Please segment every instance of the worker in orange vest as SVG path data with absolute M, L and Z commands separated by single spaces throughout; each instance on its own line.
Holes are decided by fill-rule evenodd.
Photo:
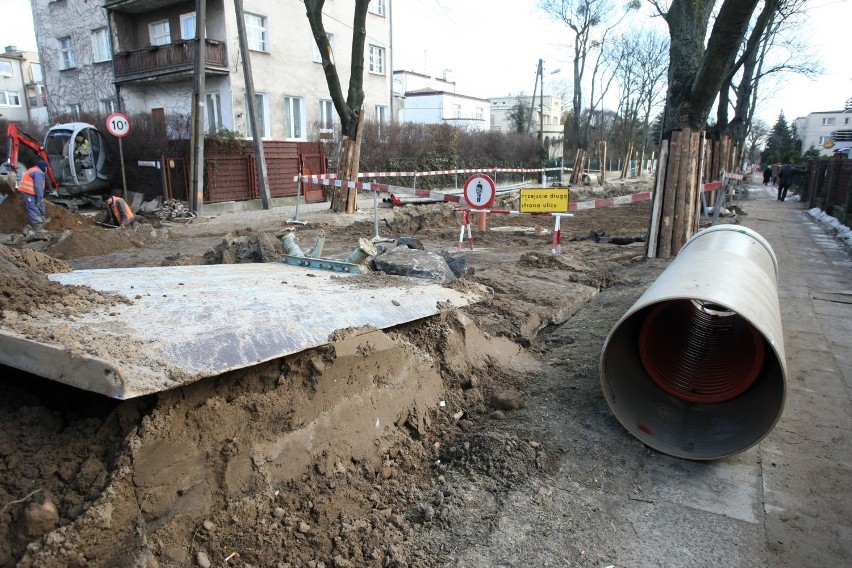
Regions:
M 44 199 L 45 175 L 48 165 L 44 160 L 38 160 L 34 166 L 25 171 L 16 189 L 24 199 L 28 218 L 35 235 L 42 236 L 46 234 L 43 225 L 51 220 L 46 217 Z
M 134 219 L 134 215 L 131 209 L 125 201 L 117 195 L 111 195 L 104 203 L 106 210 L 106 216 L 105 223 L 119 227 L 125 227 L 129 225 L 135 228 L 137 223 Z

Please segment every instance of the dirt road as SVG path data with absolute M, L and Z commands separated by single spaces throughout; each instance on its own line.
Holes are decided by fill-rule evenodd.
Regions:
M 848 521 L 832 541 L 817 530 L 827 552 L 817 557 L 790 551 L 799 519 L 785 519 L 759 491 L 766 469 L 760 448 L 712 465 L 686 462 L 650 452 L 621 428 L 609 412 L 598 385 L 598 356 L 607 332 L 668 263 L 642 260 L 643 244 L 614 245 L 600 235 L 631 237 L 645 234 L 649 204 L 583 211 L 562 226 L 566 233 L 562 255 L 550 255 L 550 234 L 535 235 L 535 222 L 521 216 L 492 217 L 489 225 L 506 229 L 476 235 L 476 248 L 466 255 L 474 280 L 489 287 L 494 295 L 476 306 L 384 331 L 341 331 L 328 346 L 149 397 L 118 403 L 5 368 L 0 393 L 0 566 L 515 566 L 816 566 L 850 552 Z M 147 266 L 197 259 L 235 229 L 281 233 L 292 211 L 224 215 L 187 225 L 147 226 L 140 235 L 108 235 L 129 246 L 84 257 L 67 245 L 62 255 L 76 268 Z M 416 235 L 429 249 L 452 249 L 458 236 L 457 220 L 448 208 L 436 205 L 382 212 L 384 236 Z M 298 235 L 308 244 L 322 228 L 330 257 L 349 251 L 358 237 L 373 235 L 371 215 L 353 224 L 318 214 Z M 23 272 L 35 279 L 38 271 L 31 261 Z M 836 483 L 849 480 L 847 463 Z

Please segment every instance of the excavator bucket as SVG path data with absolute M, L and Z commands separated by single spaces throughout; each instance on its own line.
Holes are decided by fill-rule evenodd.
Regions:
M 433 282 L 413 278 L 384 276 L 376 278 L 295 267 L 280 263 L 87 270 L 50 275 L 50 279 L 67 285 L 83 285 L 124 296 L 130 303 L 114 305 L 72 317 L 43 316 L 39 321 L 54 339 L 46 342 L 0 328 L 0 363 L 73 386 L 123 400 L 170 389 L 207 377 L 250 366 L 328 343 L 330 335 L 340 329 L 364 327 L 382 329 L 437 314 L 442 303 L 458 307 L 480 300 L 476 293 L 458 291 Z

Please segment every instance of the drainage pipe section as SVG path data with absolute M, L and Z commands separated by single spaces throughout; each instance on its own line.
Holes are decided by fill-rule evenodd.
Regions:
M 771 431 L 783 411 L 786 386 L 786 369 L 777 286 L 778 264 L 770 244 L 755 231 L 731 224 L 707 228 L 690 238 L 670 265 L 612 329 L 603 346 L 600 363 L 602 390 L 614 415 L 629 432 L 651 448 L 676 457 L 698 460 L 716 459 L 736 454 L 754 445 Z

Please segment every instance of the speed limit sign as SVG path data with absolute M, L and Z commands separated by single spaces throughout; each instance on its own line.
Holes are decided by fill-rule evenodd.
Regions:
M 127 116 L 121 113 L 113 113 L 108 116 L 106 123 L 106 127 L 109 133 L 120 138 L 127 136 L 130 132 L 131 127 L 130 120 Z

